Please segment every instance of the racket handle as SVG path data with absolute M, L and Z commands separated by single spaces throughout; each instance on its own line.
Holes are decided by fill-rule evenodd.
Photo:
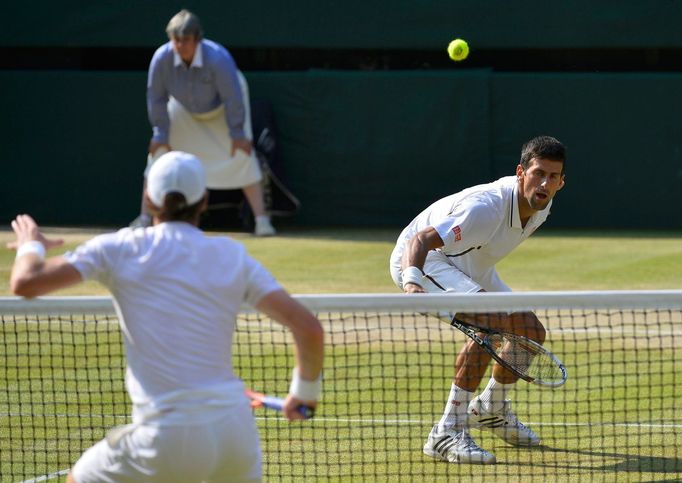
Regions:
M 263 407 L 279 411 L 283 411 L 284 399 L 272 396 L 263 396 L 261 400 Z
M 315 412 L 314 408 L 304 405 L 300 405 L 297 407 L 297 411 L 304 416 L 305 419 L 309 419 L 313 417 Z
M 285 400 L 281 398 L 272 396 L 263 396 L 260 400 L 263 407 L 279 411 L 283 411 L 284 402 Z M 301 414 L 307 419 L 312 418 L 314 414 L 314 408 L 305 405 L 301 405 L 297 407 L 297 411 Z

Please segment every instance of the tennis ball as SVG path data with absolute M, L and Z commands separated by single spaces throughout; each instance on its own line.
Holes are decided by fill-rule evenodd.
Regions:
M 459 39 L 455 39 L 450 42 L 447 49 L 450 58 L 455 61 L 461 61 L 467 58 L 469 51 L 469 47 L 466 41 Z

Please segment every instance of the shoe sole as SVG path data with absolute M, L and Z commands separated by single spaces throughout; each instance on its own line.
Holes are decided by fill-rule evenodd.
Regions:
M 479 426 L 475 428 L 484 431 L 488 431 L 493 433 L 493 434 L 507 443 L 514 446 L 527 447 L 532 447 L 539 446 L 542 440 L 536 440 L 524 441 L 511 437 L 507 438 L 495 432 L 495 428 L 491 428 L 484 426 Z
M 526 441 L 522 441 L 517 438 L 515 438 L 511 432 L 508 438 L 496 432 L 496 427 L 489 426 L 489 424 L 493 424 L 498 421 L 485 423 L 478 420 L 478 416 L 475 414 L 469 413 L 469 427 L 475 429 L 483 430 L 492 432 L 496 436 L 511 445 L 516 446 L 531 447 L 540 445 L 540 439 Z
M 496 459 L 493 455 L 493 458 L 488 460 L 476 459 L 465 461 L 461 458 L 454 462 L 449 460 L 443 456 L 441 454 L 426 447 L 424 447 L 422 452 L 426 455 L 435 459 L 449 463 L 466 464 L 496 464 Z

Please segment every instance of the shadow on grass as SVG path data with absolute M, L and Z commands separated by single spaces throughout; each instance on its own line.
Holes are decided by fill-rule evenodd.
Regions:
M 621 472 L 626 473 L 630 472 L 635 473 L 682 473 L 682 458 L 672 457 L 664 457 L 637 455 L 630 453 L 625 453 L 609 452 L 594 450 L 586 450 L 555 448 L 543 445 L 536 449 L 548 453 L 563 453 L 569 455 L 575 455 L 575 464 L 566 463 L 566 464 L 557 463 L 547 464 L 548 467 L 571 469 L 582 469 L 586 471 L 596 472 L 615 473 Z M 583 457 L 620 459 L 621 461 L 613 464 L 609 464 L 598 468 L 593 466 L 588 466 L 589 462 L 585 461 Z M 672 481 L 680 481 L 680 479 L 669 480 Z

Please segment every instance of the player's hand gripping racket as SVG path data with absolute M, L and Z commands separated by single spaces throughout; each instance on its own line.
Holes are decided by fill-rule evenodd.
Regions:
M 270 396 L 247 389 L 245 392 L 251 401 L 251 407 L 253 408 L 262 407 L 279 411 L 283 411 L 284 399 L 278 397 Z M 315 409 L 309 406 L 301 405 L 296 410 L 303 415 L 305 419 L 311 419 L 314 415 Z
M 474 326 L 450 316 L 439 316 L 441 320 L 460 330 L 485 350 L 501 365 L 525 381 L 542 386 L 551 387 L 558 387 L 564 384 L 567 379 L 567 371 L 559 359 L 550 351 L 538 343 L 526 337 L 510 333 L 482 327 Z

